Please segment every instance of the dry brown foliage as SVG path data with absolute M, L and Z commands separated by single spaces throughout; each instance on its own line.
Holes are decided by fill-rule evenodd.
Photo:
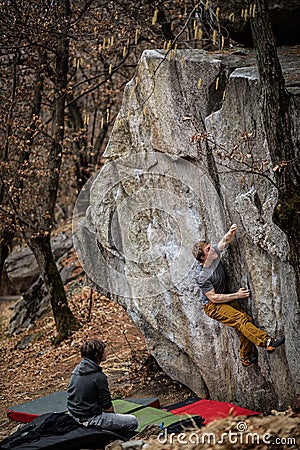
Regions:
M 146 397 L 159 397 L 162 405 L 175 402 L 179 398 L 185 398 L 193 393 L 180 384 L 171 380 L 156 364 L 147 351 L 143 335 L 136 328 L 123 308 L 109 299 L 92 291 L 92 300 L 90 287 L 83 286 L 83 280 L 78 280 L 67 285 L 69 304 L 75 316 L 81 321 L 82 327 L 69 338 L 57 346 L 52 345 L 55 334 L 55 326 L 53 318 L 50 313 L 39 321 L 29 330 L 18 335 L 10 336 L 6 333 L 7 323 L 12 313 L 8 303 L 0 303 L 1 331 L 1 344 L 0 355 L 1 359 L 0 374 L 1 385 L 0 396 L 0 439 L 4 438 L 18 424 L 8 420 L 6 414 L 7 407 L 29 401 L 66 388 L 73 368 L 80 360 L 80 348 L 83 340 L 87 338 L 100 338 L 107 342 L 107 360 L 102 364 L 104 372 L 108 375 L 111 392 L 114 398 L 135 396 Z M 26 335 L 35 335 L 32 343 L 24 350 L 16 350 L 17 343 L 22 341 Z

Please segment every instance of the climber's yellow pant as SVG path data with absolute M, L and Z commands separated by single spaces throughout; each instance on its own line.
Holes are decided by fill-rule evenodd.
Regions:
M 222 303 L 212 303 L 210 302 L 204 305 L 203 309 L 208 316 L 228 326 L 235 328 L 240 334 L 240 355 L 241 359 L 247 359 L 251 356 L 253 344 L 260 347 L 266 347 L 266 344 L 269 337 L 266 332 L 256 327 L 253 323 L 253 318 L 243 310 L 238 301 L 232 301 L 234 302 Z

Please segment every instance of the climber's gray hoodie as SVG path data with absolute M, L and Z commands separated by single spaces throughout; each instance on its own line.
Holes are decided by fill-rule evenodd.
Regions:
M 103 410 L 109 409 L 112 405 L 111 397 L 108 387 L 107 377 L 102 371 L 101 367 L 93 361 L 87 358 L 83 358 L 73 371 L 67 391 L 67 408 L 71 415 L 77 418 L 86 418 L 101 414 Z

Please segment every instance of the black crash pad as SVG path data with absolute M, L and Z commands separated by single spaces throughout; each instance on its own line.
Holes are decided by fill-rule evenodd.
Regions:
M 77 450 L 83 448 L 104 448 L 109 442 L 119 439 L 124 441 L 130 439 L 135 433 L 120 434 L 108 431 L 80 425 L 66 413 L 46 413 L 36 418 L 8 437 L 0 442 L 0 450 L 6 450 L 10 449 L 19 450 L 36 450 L 40 449 L 59 450 Z

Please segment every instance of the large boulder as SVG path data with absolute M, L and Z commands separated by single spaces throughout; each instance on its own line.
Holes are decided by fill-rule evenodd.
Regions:
M 272 213 L 277 200 L 277 192 L 259 106 L 259 80 L 253 54 L 247 53 L 243 56 L 206 53 L 197 49 L 165 55 L 163 51 L 144 51 L 135 77 L 126 87 L 122 106 L 105 153 L 107 160 L 102 171 L 86 185 L 78 199 L 74 217 L 75 247 L 92 286 L 102 293 L 108 294 L 125 308 L 146 339 L 149 350 L 168 374 L 191 388 L 199 396 L 234 402 L 258 410 L 267 410 L 294 405 L 300 390 L 299 330 L 300 312 L 295 286 L 295 274 L 288 260 L 289 252 L 287 237 L 272 221 Z M 271 334 L 286 335 L 286 345 L 271 355 L 259 349 L 259 367 L 242 368 L 239 359 L 239 340 L 236 332 L 207 317 L 202 311 L 199 289 L 194 279 L 195 262 L 191 253 L 192 243 L 204 237 L 215 242 L 223 236 L 232 222 L 238 224 L 237 238 L 224 255 L 223 260 L 229 276 L 231 289 L 247 285 L 251 290 L 251 299 L 244 302 L 246 309 L 253 314 L 256 324 Z M 299 130 L 299 61 L 284 53 L 281 59 L 288 89 L 293 99 L 293 130 Z
M 5 287 L 8 295 L 16 294 L 22 294 L 14 306 L 14 312 L 9 322 L 8 331 L 11 334 L 20 332 L 32 326 L 37 319 L 43 316 L 45 312 L 49 311 L 51 307 L 50 298 L 43 281 L 34 255 L 28 247 L 20 247 L 12 252 L 7 259 L 5 263 L 5 275 L 8 281 Z M 78 272 L 77 264 L 73 261 L 66 263 L 70 258 L 70 254 L 73 250 L 73 243 L 71 231 L 60 233 L 51 239 L 51 245 L 52 251 L 64 285 L 81 274 L 81 270 Z
M 40 273 L 38 265 L 34 255 L 29 247 L 20 247 L 12 251 L 6 260 L 4 268 L 5 275 L 8 279 L 10 283 L 10 287 L 11 291 L 6 294 L 23 294 L 38 280 Z M 72 237 L 70 233 L 60 233 L 51 240 L 51 246 L 53 253 L 54 259 L 58 262 L 60 258 L 67 254 L 70 249 L 72 249 L 73 245 Z
M 36 282 L 39 276 L 39 269 L 35 258 L 31 250 L 27 247 L 21 247 L 14 250 L 8 257 L 5 262 L 4 271 L 5 275 L 9 282 L 10 288 L 10 294 L 14 294 L 16 293 L 20 294 L 26 291 L 30 286 Z

